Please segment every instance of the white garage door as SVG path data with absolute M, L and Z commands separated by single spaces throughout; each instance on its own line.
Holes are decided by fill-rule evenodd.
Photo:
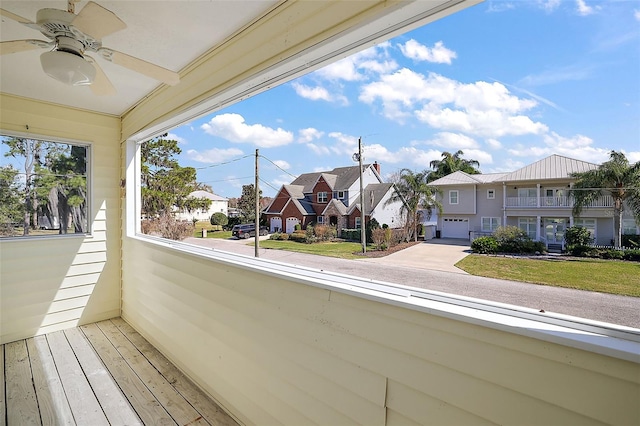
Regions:
M 442 238 L 460 238 L 469 239 L 469 220 L 465 218 L 443 218 Z
M 286 219 L 286 233 L 293 233 L 295 229 L 295 226 L 300 223 L 299 219 L 294 217 L 290 217 Z
M 272 217 L 270 223 L 270 232 L 272 233 L 277 232 L 281 232 L 282 230 L 282 219 L 279 217 Z

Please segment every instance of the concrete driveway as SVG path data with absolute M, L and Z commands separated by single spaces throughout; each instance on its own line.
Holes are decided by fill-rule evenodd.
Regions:
M 410 267 L 420 269 L 433 270 L 466 274 L 466 272 L 454 266 L 459 261 L 471 253 L 470 244 L 468 240 L 456 239 L 431 239 L 384 257 L 364 259 L 361 261 L 384 265 Z

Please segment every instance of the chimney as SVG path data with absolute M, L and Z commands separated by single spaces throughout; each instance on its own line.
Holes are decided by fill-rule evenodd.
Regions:
M 374 169 L 376 170 L 379 175 L 380 175 L 381 171 L 380 164 L 376 163 L 378 162 L 376 160 L 373 165 Z

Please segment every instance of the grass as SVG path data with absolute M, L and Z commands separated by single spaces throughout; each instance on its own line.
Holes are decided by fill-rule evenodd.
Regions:
M 472 275 L 494 278 L 527 282 L 531 283 L 630 296 L 640 297 L 640 263 L 634 262 L 611 261 L 592 259 L 552 260 L 542 259 L 524 259 L 478 255 L 469 255 L 455 265 Z
M 361 243 L 349 242 L 328 242 L 308 244 L 292 241 L 264 240 L 260 242 L 260 248 L 276 249 L 311 254 L 334 257 L 346 259 L 358 259 L 363 257 L 355 253 L 360 253 L 362 248 Z

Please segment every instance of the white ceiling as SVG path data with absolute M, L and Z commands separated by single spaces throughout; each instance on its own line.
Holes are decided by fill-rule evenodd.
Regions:
M 271 8 L 278 2 L 273 0 L 248 1 L 242 0 L 220 1 L 185 0 L 179 1 L 104 1 L 100 0 L 96 2 L 116 14 L 127 25 L 126 29 L 107 36 L 102 40 L 103 46 L 147 61 L 177 72 L 232 34 Z M 117 90 L 117 96 L 95 96 L 88 86 L 70 87 L 47 76 L 40 66 L 40 55 L 47 49 L 36 49 L 23 52 L 0 56 L 0 90 L 4 93 L 120 116 L 161 84 L 157 81 L 107 61 L 97 55 L 93 55 Z M 1 0 L 1 8 L 35 22 L 37 11 L 42 8 L 67 9 L 67 0 L 31 1 L 27 0 L 15 1 Z M 2 16 L 0 27 L 0 40 L 47 39 L 37 31 Z M 75 5 L 77 14 L 88 1 L 80 1 Z

